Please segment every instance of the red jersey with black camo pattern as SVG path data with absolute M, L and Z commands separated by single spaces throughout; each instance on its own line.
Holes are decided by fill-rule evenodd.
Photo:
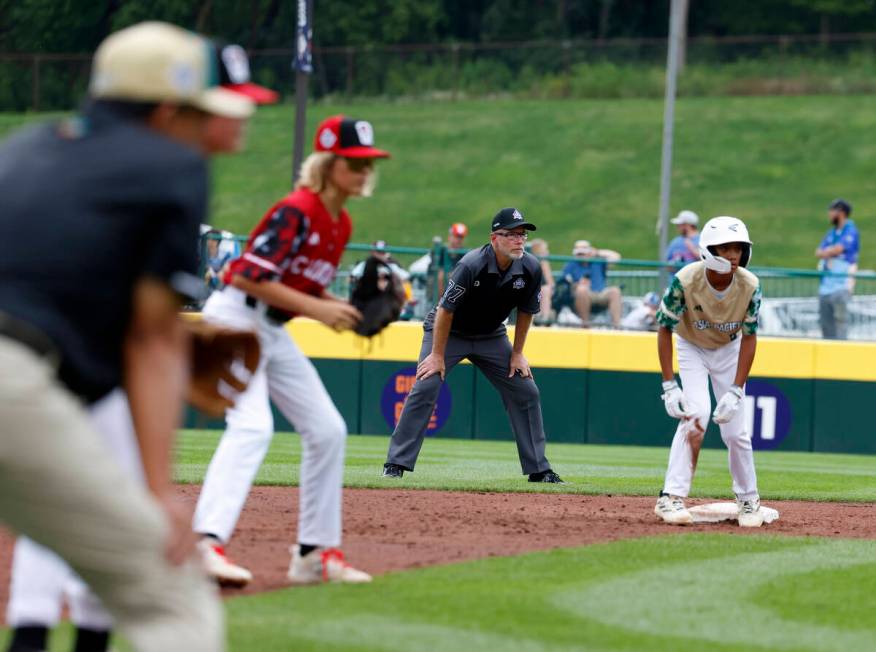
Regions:
M 233 275 L 240 275 L 252 281 L 279 281 L 291 288 L 319 297 L 334 278 L 342 254 L 351 234 L 351 220 L 346 210 L 342 209 L 337 219 L 333 218 L 326 209 L 317 193 L 307 189 L 300 189 L 291 193 L 271 207 L 251 233 L 243 254 L 230 264 L 224 280 L 227 285 Z M 286 311 L 282 311 L 290 320 L 296 314 Z

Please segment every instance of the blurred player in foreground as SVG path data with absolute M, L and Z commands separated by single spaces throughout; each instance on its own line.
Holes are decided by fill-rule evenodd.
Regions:
M 49 550 L 23 535 L 16 540 L 12 564 L 9 597 L 6 613 L 6 622 L 13 630 L 8 652 L 30 652 L 47 649 L 49 630 L 60 622 L 63 608 L 66 602 L 70 620 L 76 629 L 75 652 L 103 652 L 109 648 L 112 619 L 99 600 L 62 559 Z M 89 408 L 89 419 L 92 426 L 101 437 L 101 443 L 126 475 L 143 483 L 143 472 L 130 412 L 124 391 L 118 388 Z
M 136 650 L 224 650 L 221 604 L 192 554 L 195 544 L 188 511 L 177 502 L 171 483 L 171 449 L 189 384 L 190 339 L 178 315 L 181 297 L 201 291 L 196 254 L 199 223 L 204 222 L 208 198 L 204 135 L 211 114 L 243 120 L 253 113 L 253 102 L 218 86 L 213 46 L 204 38 L 168 24 L 151 22 L 133 26 L 109 36 L 95 52 L 87 106 L 79 117 L 22 131 L 5 142 L 0 152 L 0 188 L 6 205 L 0 220 L 0 240 L 16 243 L 0 259 L 0 517 L 8 526 L 57 552 L 95 592 Z M 127 392 L 146 488 L 111 457 L 82 406 L 94 404 L 120 386 Z M 56 242 L 64 242 L 63 255 L 47 267 L 44 254 Z
M 710 380 L 718 403 L 710 418 L 718 425 L 729 453 L 729 466 L 738 507 L 738 523 L 744 527 L 759 527 L 763 524 L 750 434 L 745 431 L 744 388 L 755 356 L 757 322 L 761 299 L 759 279 L 746 269 L 751 259 L 752 245 L 745 223 L 735 217 L 715 217 L 704 225 L 700 240 L 701 261 L 687 265 L 674 276 L 658 310 L 658 353 L 663 379 L 663 399 L 669 416 L 680 420 L 673 439 L 664 487 L 655 507 L 655 513 L 667 523 L 681 525 L 692 523 L 692 518 L 685 506 L 711 409 L 708 385 Z M 672 331 L 677 332 L 679 370 L 682 387 L 674 380 Z
M 262 347 L 262 361 L 249 386 L 226 416 L 226 430 L 208 468 L 194 519 L 194 530 L 203 536 L 199 546 L 206 559 L 208 572 L 224 586 L 243 586 L 253 579 L 249 570 L 230 561 L 223 550 L 232 535 L 255 476 L 273 438 L 272 400 L 302 436 L 298 545 L 293 546 L 288 578 L 292 583 L 343 582 L 368 582 L 371 576 L 347 564 L 339 548 L 342 533 L 341 498 L 346 426 L 313 365 L 291 338 L 284 324 L 297 315 L 311 317 L 338 331 L 354 329 L 362 317 L 355 307 L 327 292 L 351 232 L 351 220 L 344 206 L 349 197 L 370 196 L 376 159 L 388 157 L 388 153 L 375 147 L 372 125 L 365 121 L 336 116 L 324 120 L 316 130 L 315 151 L 304 162 L 296 189 L 270 208 L 251 234 L 243 255 L 231 264 L 223 290 L 213 293 L 203 309 L 204 318 L 210 322 L 258 331 Z
M 16 542 L 11 573 L 10 592 L 5 621 L 14 629 L 8 652 L 23 652 L 45 648 L 49 629 L 58 624 L 65 601 L 76 630 L 75 652 L 102 652 L 108 649 L 112 619 L 96 596 L 57 555 L 26 537 L 19 537 Z M 124 391 L 119 388 L 89 408 L 91 424 L 101 436 L 108 453 L 121 465 L 124 472 L 142 483 L 143 473 L 129 407 Z M 259 104 L 273 103 L 278 98 L 275 92 L 250 82 L 248 60 L 241 46 L 216 43 L 215 54 L 221 85 Z M 208 116 L 200 148 L 208 155 L 239 151 L 244 145 L 244 130 L 249 118 L 213 114 Z

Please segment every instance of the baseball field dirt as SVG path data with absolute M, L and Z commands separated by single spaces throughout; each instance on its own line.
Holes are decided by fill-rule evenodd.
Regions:
M 770 501 L 763 503 L 779 510 L 781 519 L 760 529 L 742 530 L 733 522 L 676 527 L 663 524 L 652 514 L 654 498 L 601 495 L 481 493 L 385 489 L 347 489 L 344 493 L 344 549 L 348 559 L 358 567 L 376 574 L 497 556 L 511 556 L 527 552 L 656 535 L 713 532 L 736 533 L 740 535 L 777 534 L 791 536 L 819 536 L 876 539 L 876 523 L 873 504 L 825 503 L 794 501 Z M 285 587 L 289 545 L 293 543 L 298 503 L 298 488 L 258 486 L 252 489 L 236 534 L 228 548 L 231 557 L 252 570 L 257 580 L 245 590 L 226 591 L 227 596 L 256 593 Z M 0 532 L 0 621 L 5 611 L 13 539 L 8 533 Z M 200 487 L 186 484 L 179 488 L 186 501 L 194 505 Z M 692 500 L 689 504 L 701 504 L 709 500 Z

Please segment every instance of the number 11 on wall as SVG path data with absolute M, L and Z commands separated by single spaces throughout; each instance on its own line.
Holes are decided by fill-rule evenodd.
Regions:
M 756 408 L 761 410 L 760 429 L 759 437 L 763 440 L 771 440 L 775 439 L 777 400 L 775 396 L 759 396 L 757 397 L 749 395 L 745 397 L 746 428 L 753 438 L 755 437 L 754 426 Z

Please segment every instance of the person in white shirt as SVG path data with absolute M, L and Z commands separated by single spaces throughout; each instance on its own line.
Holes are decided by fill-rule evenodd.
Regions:
M 656 315 L 657 309 L 660 303 L 660 296 L 655 292 L 648 292 L 643 297 L 640 304 L 624 317 L 621 323 L 622 328 L 630 330 L 654 330 L 656 325 Z

